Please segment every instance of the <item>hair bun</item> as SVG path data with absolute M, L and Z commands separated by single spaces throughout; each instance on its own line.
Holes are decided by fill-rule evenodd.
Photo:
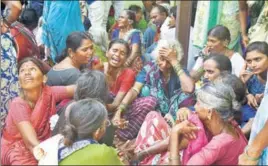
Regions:
M 76 126 L 70 125 L 72 124 L 67 124 L 67 126 L 66 124 L 62 133 L 63 134 L 65 138 L 64 140 L 64 144 L 67 146 L 71 146 L 75 140 L 77 136 L 77 131 L 75 127 Z

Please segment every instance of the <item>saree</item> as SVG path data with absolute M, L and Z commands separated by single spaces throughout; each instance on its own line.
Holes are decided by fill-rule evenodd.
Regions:
M 50 137 L 51 132 L 50 130 L 49 119 L 52 115 L 56 113 L 56 102 L 64 98 L 67 98 L 66 91 L 64 87 L 55 87 L 51 88 L 47 86 L 43 86 L 42 94 L 39 98 L 33 110 L 30 107 L 26 101 L 19 97 L 15 98 L 11 103 L 9 113 L 6 120 L 6 125 L 3 131 L 3 135 L 1 141 L 1 163 L 4 165 L 36 165 L 37 163 L 33 155 L 30 151 L 26 146 L 21 135 L 16 126 L 19 123 L 23 121 L 30 121 L 35 130 L 38 140 L 41 142 L 45 140 Z
M 79 1 L 44 1 L 43 15 L 43 19 L 42 30 L 43 30 L 42 37 L 42 43 L 48 48 L 50 52 L 50 56 L 55 63 L 55 61 L 57 56 L 59 56 L 62 52 L 66 46 L 66 42 L 67 36 L 71 33 L 75 31 L 85 31 L 84 28 L 81 17 L 81 14 Z
M 195 19 L 193 34 L 193 45 L 198 48 L 202 49 L 205 45 L 207 40 L 207 35 L 208 31 L 217 25 L 222 25 L 226 26 L 229 30 L 231 35 L 231 41 L 228 47 L 233 50 L 237 52 L 241 52 L 240 39 L 240 23 L 238 19 L 239 17 L 239 6 L 238 1 L 198 1 L 196 14 Z
M 7 116 L 9 105 L 10 100 L 13 98 L 17 97 L 19 93 L 19 86 L 17 68 L 17 59 L 16 57 L 17 55 L 13 42 L 10 32 L 6 33 L 1 34 L 1 85 L 1 109 L 0 107 L 1 113 L 1 117 L 0 115 L 1 123 L 1 130 L 4 125 L 6 116 Z

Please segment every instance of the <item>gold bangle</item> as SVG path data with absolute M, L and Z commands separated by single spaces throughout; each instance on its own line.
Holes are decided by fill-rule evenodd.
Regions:
M 169 159 L 169 161 L 174 160 L 179 160 L 180 159 L 180 155 L 176 156 L 171 156 L 167 159 Z
M 127 105 L 126 104 L 122 104 L 122 102 L 119 107 L 121 112 L 125 111 L 127 109 Z

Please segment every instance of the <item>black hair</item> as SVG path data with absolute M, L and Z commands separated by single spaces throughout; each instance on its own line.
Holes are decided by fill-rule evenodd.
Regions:
M 129 57 L 130 53 L 130 48 L 128 42 L 124 41 L 126 40 L 120 39 L 114 39 L 116 40 L 112 40 L 109 44 L 108 50 L 112 48 L 111 47 L 115 44 L 120 44 L 124 45 L 127 51 L 126 54 L 127 57 Z
M 227 40 L 228 41 L 228 45 L 231 40 L 231 36 L 230 32 L 228 28 L 222 25 L 218 25 L 213 28 L 209 30 L 208 35 L 209 36 L 216 37 L 218 40 L 223 41 Z
M 177 6 L 173 6 L 170 10 L 170 14 L 168 15 L 175 17 L 176 19 L 177 15 Z
M 168 15 L 168 11 L 167 10 L 164 6 L 156 4 L 156 5 L 153 6 L 153 8 L 157 8 L 160 13 L 165 13 L 167 17 Z
M 135 12 L 131 10 L 126 9 L 123 11 L 125 11 L 128 17 L 128 19 L 133 21 L 132 25 L 134 26 L 136 23 L 136 13 Z
M 45 75 L 46 73 L 45 67 L 43 65 L 40 60 L 34 57 L 27 57 L 19 61 L 18 66 L 17 64 L 18 74 L 20 71 L 20 69 L 23 64 L 30 61 L 34 63 L 39 69 L 42 73 L 43 74 Z
M 64 59 L 68 56 L 68 49 L 70 48 L 75 52 L 81 45 L 83 40 L 92 40 L 90 41 L 94 42 L 92 35 L 88 32 L 71 32 L 73 33 L 69 34 L 66 40 L 66 48 L 65 48 L 60 56 L 57 56 L 56 61 L 58 63 Z
M 267 57 L 268 55 L 268 44 L 265 42 L 258 41 L 254 42 L 248 45 L 246 49 L 246 52 L 245 52 L 247 56 L 247 53 L 252 51 L 256 51 L 260 53 L 265 54 Z
M 137 12 L 142 11 L 141 7 L 137 5 L 130 5 L 128 9 L 129 10 L 134 11 L 132 12 L 139 13 Z
M 211 60 L 215 61 L 217 65 L 217 67 L 221 72 L 224 71 L 232 72 L 232 67 L 230 59 L 224 55 L 215 53 L 211 53 L 204 61 Z
M 23 10 L 20 17 L 19 21 L 23 24 L 30 30 L 31 30 L 35 29 L 38 25 L 38 17 L 37 13 L 34 9 L 30 8 L 27 8 Z

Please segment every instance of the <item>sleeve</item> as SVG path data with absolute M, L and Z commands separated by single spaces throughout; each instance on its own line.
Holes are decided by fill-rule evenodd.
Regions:
M 135 72 L 131 70 L 126 70 L 126 72 L 124 73 L 122 82 L 120 87 L 119 92 L 128 92 L 131 87 L 133 86 L 135 79 Z
M 136 77 L 136 82 L 143 83 L 141 84 L 145 84 L 145 82 L 146 74 L 147 74 L 145 69 L 143 66 L 143 68 L 138 74 Z
M 120 160 L 118 156 L 116 151 L 112 147 L 104 146 L 103 149 L 103 158 L 105 158 L 105 160 L 103 164 L 104 165 L 108 164 L 109 165 L 123 165 L 123 164 Z
M 210 142 L 197 153 L 193 155 L 187 163 L 187 165 L 211 165 L 217 161 L 218 159 L 222 157 L 222 156 L 225 152 L 222 151 L 223 148 L 221 148 L 225 145 L 226 141 L 220 140 L 213 138 Z M 224 139 L 224 137 L 221 138 Z
M 134 33 L 131 39 L 131 44 L 139 44 L 140 46 L 141 42 L 140 34 L 141 33 L 137 32 L 135 33 Z
M 234 73 L 238 78 L 239 76 L 244 64 L 244 60 L 240 54 L 236 54 L 233 56 L 235 56 L 233 61 L 231 62 L 234 63 Z
M 69 98 L 66 87 L 64 86 L 55 86 L 51 87 L 52 92 L 55 98 L 56 103 L 64 99 L 68 99 Z
M 16 99 L 15 99 L 10 103 L 9 114 L 7 114 L 11 116 L 13 121 L 15 124 L 19 123 L 23 121 L 30 121 L 31 113 L 30 107 L 29 107 L 27 103 Z
M 117 33 L 119 33 L 118 29 L 114 29 L 112 33 L 111 38 L 113 40 L 118 38 L 119 34 Z

